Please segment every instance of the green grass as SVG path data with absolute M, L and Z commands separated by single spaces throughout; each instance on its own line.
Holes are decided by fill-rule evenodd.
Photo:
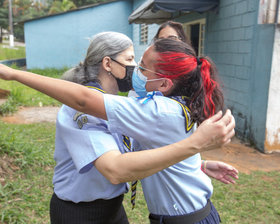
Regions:
M 9 90 L 12 92 L 11 93 L 6 102 L 6 103 L 0 106 L 0 114 L 7 114 L 15 112 L 18 108 L 20 106 L 59 106 L 62 104 L 61 103 L 52 98 L 48 96 L 21 84 L 17 82 L 13 81 L 8 81 L 0 80 L 0 88 L 2 89 Z M 64 69 L 46 69 L 42 70 L 38 69 L 29 70 L 32 72 L 43 75 L 56 78 L 60 77 L 66 70 L 66 68 Z
M 25 47 L 22 47 L 18 46 L 13 48 L 9 48 L 8 45 L 0 44 L 0 60 L 7 60 L 12 59 L 25 58 Z
M 265 223 L 270 224 L 279 223 L 280 217 L 280 173 L 276 171 L 274 172 L 253 172 L 249 175 L 244 174 L 240 174 L 240 177 L 236 185 L 225 185 L 214 181 L 214 193 L 212 201 L 221 215 L 223 223 L 261 224 Z
M 52 190 L 52 175 L 54 164 L 52 157 L 54 149 L 54 142 L 55 128 L 54 124 L 45 123 L 26 125 L 22 125 L 6 124 L 0 121 L 0 154 L 2 163 L 7 163 L 7 166 L 1 165 L 1 168 L 6 167 L 6 172 L 1 173 L 0 198 L 0 223 L 48 223 L 48 210 L 49 200 Z
M 54 165 L 53 156 L 55 132 L 55 124 L 45 123 L 24 125 L 8 124 L 0 122 L 0 157 L 6 156 L 5 161 L 10 161 L 14 170 L 2 178 L 2 186 L 0 186 L 0 223 L 49 223 L 49 202 L 52 192 L 52 177 Z M 280 190 L 279 186 L 280 180 L 280 176 L 279 172 L 254 172 L 250 175 L 240 174 L 240 178 L 235 185 L 225 185 L 213 180 L 214 190 L 212 200 L 220 214 L 223 222 L 227 224 L 237 223 L 242 224 L 260 223 L 274 224 L 279 223 L 280 217 Z M 136 204 L 136 208 L 131 211 L 130 198 L 130 193 L 126 194 L 124 205 L 131 223 L 134 224 L 144 224 L 148 223 L 148 212 L 141 189 L 141 185 L 138 185 Z

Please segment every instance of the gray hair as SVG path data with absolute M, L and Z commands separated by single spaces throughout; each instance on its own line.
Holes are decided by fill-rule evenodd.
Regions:
M 94 35 L 90 42 L 85 59 L 77 66 L 67 71 L 63 74 L 62 79 L 70 81 L 81 84 L 85 84 L 90 81 L 99 82 L 98 77 L 100 67 L 102 60 L 106 55 L 114 59 L 116 58 L 118 54 L 124 51 L 133 45 L 132 40 L 124 34 L 116 32 L 102 32 Z

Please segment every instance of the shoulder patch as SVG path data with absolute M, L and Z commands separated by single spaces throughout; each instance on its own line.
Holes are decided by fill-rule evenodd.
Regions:
M 85 113 L 80 112 L 76 112 L 76 113 L 73 118 L 74 121 L 78 121 L 77 120 L 80 116 L 84 114 Z
M 81 116 L 85 114 L 84 113 L 80 112 L 78 112 L 74 115 L 73 120 L 76 121 L 79 128 L 82 129 L 84 124 L 88 123 L 88 117 L 85 115 L 86 116 Z

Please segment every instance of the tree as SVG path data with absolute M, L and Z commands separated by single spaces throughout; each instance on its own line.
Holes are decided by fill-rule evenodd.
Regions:
M 5 3 L 5 1 L 4 0 L 0 0 L 0 43 L 2 43 L 3 37 L 3 29 L 8 29 L 9 24 L 8 23 L 8 5 L 3 3 Z
M 68 0 L 63 0 L 62 2 L 60 1 L 53 1 L 53 2 L 48 14 L 52 14 L 57 13 L 68 11 L 74 9 L 76 9 L 77 8 L 75 4 L 72 1 Z
M 72 0 L 77 7 L 79 7 L 89 5 L 96 3 L 105 2 L 110 1 L 108 0 Z
M 24 41 L 24 33 L 23 22 L 26 20 L 47 15 L 49 9 L 48 5 L 45 5 L 39 2 L 35 2 L 32 0 L 13 0 L 13 9 L 14 29 L 14 35 L 18 40 L 23 41 Z

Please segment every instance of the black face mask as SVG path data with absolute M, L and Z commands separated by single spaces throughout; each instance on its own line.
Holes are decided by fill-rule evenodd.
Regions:
M 136 66 L 125 66 L 126 72 L 125 77 L 122 79 L 116 78 L 116 79 L 118 86 L 120 92 L 126 92 L 132 89 L 132 74 L 135 67 Z
M 135 66 L 127 66 L 111 58 L 111 60 L 117 63 L 123 67 L 125 68 L 125 77 L 122 79 L 116 78 L 115 75 L 113 75 L 115 78 L 117 82 L 118 86 L 120 92 L 126 92 L 132 89 L 132 76 Z

